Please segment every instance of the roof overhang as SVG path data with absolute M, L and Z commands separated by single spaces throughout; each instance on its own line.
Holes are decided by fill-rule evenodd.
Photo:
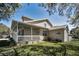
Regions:
M 61 29 L 69 31 L 69 29 L 67 25 L 63 25 L 61 26 L 54 26 L 53 28 L 49 29 L 50 31 L 55 30 L 60 30 Z

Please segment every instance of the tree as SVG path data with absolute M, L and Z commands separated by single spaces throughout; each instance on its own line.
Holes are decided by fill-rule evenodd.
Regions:
M 61 16 L 65 16 L 69 18 L 70 20 L 69 19 L 70 24 L 77 26 L 79 25 L 79 4 L 73 3 L 58 3 L 60 4 L 56 3 L 43 3 L 39 4 L 39 6 L 44 7 L 49 14 L 50 15 L 55 14 L 53 13 L 57 13 Z
M 78 39 L 79 39 L 79 27 L 75 27 L 77 28 L 73 28 L 70 32 L 71 35 L 72 33 L 72 37 Z
M 16 9 L 20 7 L 20 4 L 16 3 L 0 3 L 0 21 L 3 20 L 8 20 L 11 16 L 12 15 L 13 15 L 16 10 Z

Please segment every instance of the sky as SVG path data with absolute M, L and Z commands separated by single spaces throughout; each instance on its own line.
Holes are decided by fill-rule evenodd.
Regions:
M 9 27 L 10 27 L 12 22 L 11 21 L 12 20 L 14 20 L 21 21 L 21 17 L 24 16 L 29 17 L 29 18 L 37 20 L 42 19 L 46 19 L 46 18 L 51 22 L 53 26 L 67 25 L 68 25 L 70 30 L 74 27 L 72 26 L 67 22 L 68 18 L 64 16 L 60 16 L 56 13 L 53 15 L 49 15 L 45 8 L 37 6 L 39 5 L 37 4 L 32 3 L 32 4 L 29 5 L 29 6 L 26 4 L 22 4 L 22 6 L 15 11 L 17 12 L 13 13 L 15 14 L 11 16 L 10 21 L 3 21 L 0 22 L 8 26 Z

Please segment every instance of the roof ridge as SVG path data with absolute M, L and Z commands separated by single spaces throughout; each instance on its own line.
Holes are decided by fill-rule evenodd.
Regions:
M 26 18 L 34 20 L 30 17 L 24 16 L 20 17 L 23 18 L 23 17 Z
M 23 18 L 23 17 L 26 18 L 34 20 L 37 20 L 30 17 L 24 16 L 20 17 Z M 39 20 L 45 20 L 49 18 L 43 18 L 41 19 L 36 19 Z

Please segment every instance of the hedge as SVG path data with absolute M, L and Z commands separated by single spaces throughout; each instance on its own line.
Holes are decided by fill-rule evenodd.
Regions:
M 54 47 L 42 46 L 31 45 L 27 45 L 20 47 L 12 49 L 14 48 L 12 48 L 9 50 L 1 52 L 0 55 L 9 56 L 50 56 L 63 55 L 64 51 L 65 50 L 61 47 L 56 47 L 58 48 Z

